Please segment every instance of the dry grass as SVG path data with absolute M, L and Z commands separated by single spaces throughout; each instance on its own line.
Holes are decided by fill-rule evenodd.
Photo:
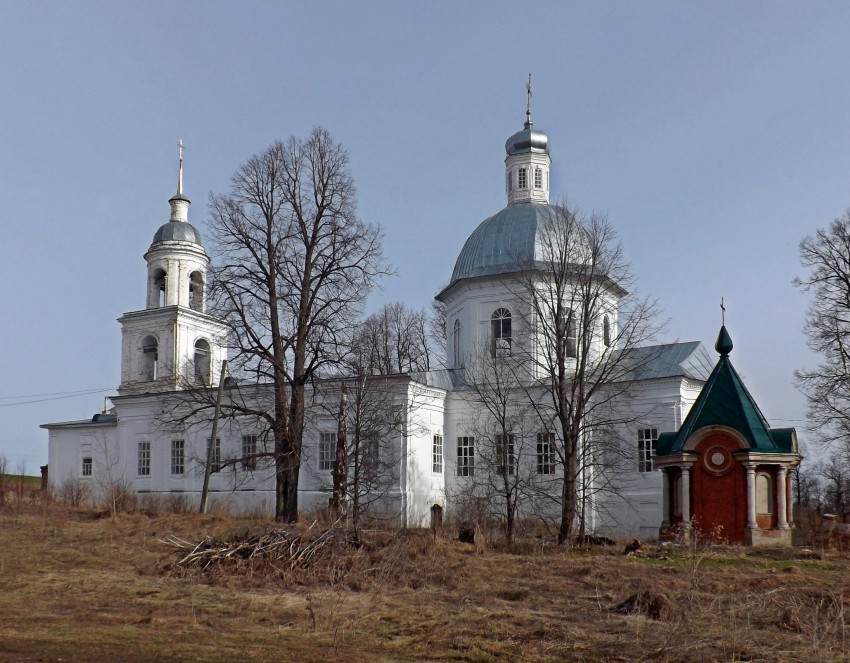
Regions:
M 207 571 L 174 571 L 178 551 L 163 542 L 172 535 L 187 541 L 232 540 L 237 532 L 266 532 L 270 523 L 238 521 L 220 516 L 126 514 L 113 518 L 48 504 L 25 512 L 0 512 L 0 538 L 5 552 L 0 559 L 0 661 L 497 661 L 848 661 L 847 617 L 850 588 L 846 557 L 824 553 L 821 559 L 795 559 L 792 551 L 760 553 L 733 548 L 701 548 L 643 557 L 625 557 L 616 550 L 560 550 L 528 544 L 520 555 L 489 542 L 484 552 L 445 537 L 434 540 L 429 532 L 366 531 L 357 547 L 341 532 L 298 572 L 281 572 L 271 564 L 214 565 Z

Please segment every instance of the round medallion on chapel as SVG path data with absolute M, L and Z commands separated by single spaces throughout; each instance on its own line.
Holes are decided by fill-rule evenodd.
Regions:
M 715 475 L 723 475 L 731 469 L 733 461 L 731 454 L 726 448 L 720 445 L 715 445 L 706 450 L 702 456 L 703 466 L 706 471 Z

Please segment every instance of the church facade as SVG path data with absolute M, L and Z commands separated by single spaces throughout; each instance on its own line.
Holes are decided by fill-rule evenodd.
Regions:
M 227 357 L 227 324 L 206 311 L 207 268 L 210 262 L 199 231 L 188 221 L 189 200 L 183 195 L 181 158 L 177 194 L 170 199 L 171 217 L 156 232 L 146 254 L 145 308 L 122 315 L 121 380 L 112 407 L 88 420 L 43 424 L 49 433 L 49 478 L 54 491 L 69 482 L 86 485 L 95 493 L 117 484 L 137 494 L 199 503 L 208 448 L 212 446 L 211 500 L 236 512 L 273 513 L 274 475 L 268 433 L 258 421 L 243 417 L 225 418 L 211 443 L 211 417 L 181 420 L 169 417 L 193 390 L 210 391 L 219 382 L 221 364 Z M 550 203 L 549 182 L 550 154 L 547 134 L 533 128 L 529 112 L 525 126 L 507 140 L 505 166 L 507 206 L 475 227 L 459 254 L 448 285 L 438 296 L 446 307 L 446 368 L 426 372 L 370 378 L 374 393 L 380 392 L 386 418 L 374 448 L 363 456 L 375 474 L 362 486 L 362 498 L 373 510 L 409 527 L 426 524 L 432 507 L 438 505 L 460 519 L 496 464 L 487 455 L 495 436 L 472 369 L 478 356 L 497 361 L 519 361 L 521 340 L 540 336 L 532 316 L 518 314 L 523 307 L 518 285 L 540 261 L 542 229 L 558 208 Z M 616 436 L 621 442 L 616 460 L 592 459 L 581 468 L 582 508 L 584 531 L 653 538 L 665 516 L 662 475 L 652 463 L 659 435 L 678 431 L 715 364 L 701 343 L 691 341 L 632 350 L 648 358 L 621 399 L 622 416 Z M 560 495 L 562 467 L 556 460 L 556 434 L 542 416 L 518 416 L 545 410 L 545 394 L 537 393 L 538 403 L 522 403 L 520 396 L 535 398 L 534 390 L 518 383 L 512 407 L 522 424 L 499 444 L 508 444 L 512 476 L 523 474 L 525 487 L 518 513 L 549 513 Z M 341 385 L 357 386 L 345 377 L 327 381 L 310 396 L 299 485 L 299 508 L 308 510 L 327 506 L 330 497 Z M 598 335 L 599 352 L 616 351 L 621 288 L 614 282 L 606 292 L 605 313 Z M 269 396 L 267 385 L 241 386 L 239 396 L 260 403 Z M 619 471 L 603 481 L 595 465 L 612 462 Z M 539 379 L 534 366 L 526 366 L 529 379 Z

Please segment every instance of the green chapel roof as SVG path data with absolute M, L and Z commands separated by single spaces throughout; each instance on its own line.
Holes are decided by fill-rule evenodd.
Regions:
M 688 439 L 697 431 L 707 426 L 722 425 L 737 431 L 747 440 L 751 452 L 770 453 L 794 453 L 794 428 L 771 429 L 761 411 L 733 366 L 728 356 L 734 346 L 724 325 L 720 331 L 715 348 L 721 356 L 678 432 L 660 434 L 657 444 L 657 456 L 682 453 Z

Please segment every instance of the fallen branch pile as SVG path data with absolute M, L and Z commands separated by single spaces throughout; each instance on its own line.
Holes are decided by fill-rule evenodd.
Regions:
M 295 570 L 308 568 L 323 548 L 334 539 L 337 530 L 333 527 L 313 533 L 314 524 L 303 533 L 285 529 L 273 529 L 257 533 L 245 532 L 218 539 L 207 537 L 196 544 L 171 534 L 160 542 L 178 550 L 178 559 L 165 568 L 172 571 L 199 571 L 208 573 L 217 570 L 242 570 L 250 573 L 264 568 L 282 575 Z

